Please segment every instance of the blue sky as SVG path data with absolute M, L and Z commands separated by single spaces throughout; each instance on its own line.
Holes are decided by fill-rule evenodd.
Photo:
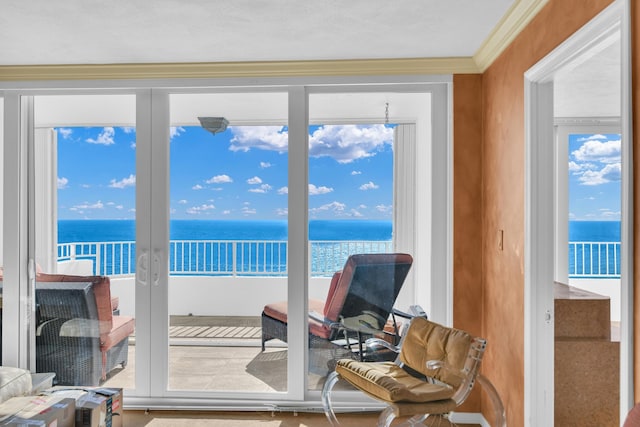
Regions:
M 621 208 L 620 204 L 621 190 L 621 158 L 620 143 L 621 139 L 619 134 L 570 134 L 569 139 L 569 215 L 571 220 L 612 220 L 619 221 Z
M 171 219 L 286 219 L 288 183 L 287 172 L 287 128 L 279 126 L 231 126 L 223 133 L 213 135 L 199 127 L 176 127 L 171 129 L 170 198 Z M 309 191 L 309 215 L 311 219 L 365 219 L 388 220 L 392 219 L 393 176 L 392 127 L 382 125 L 314 126 L 310 128 Z M 58 219 L 133 219 L 135 215 L 135 129 L 122 127 L 58 128 Z

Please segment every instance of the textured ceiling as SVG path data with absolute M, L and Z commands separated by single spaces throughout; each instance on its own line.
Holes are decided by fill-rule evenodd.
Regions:
M 0 5 L 0 65 L 200 62 L 361 59 L 467 57 L 473 56 L 515 1 L 511 0 L 351 0 L 147 0 L 113 1 L 95 0 L 1 0 Z

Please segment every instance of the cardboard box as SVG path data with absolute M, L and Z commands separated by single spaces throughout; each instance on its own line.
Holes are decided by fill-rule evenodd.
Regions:
M 122 409 L 122 388 L 64 386 L 57 386 L 48 389 L 43 392 L 48 395 L 75 399 L 75 427 L 122 427 L 123 418 Z
M 27 396 L 25 397 L 14 397 L 0 404 L 0 426 L 22 426 L 69 427 L 75 427 L 75 400 L 59 396 Z

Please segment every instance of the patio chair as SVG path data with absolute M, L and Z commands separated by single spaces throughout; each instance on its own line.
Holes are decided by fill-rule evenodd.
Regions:
M 332 426 L 339 425 L 332 406 L 331 392 L 336 383 L 342 379 L 369 396 L 387 404 L 378 420 L 378 427 L 389 426 L 398 417 L 409 418 L 404 425 L 452 425 L 448 415 L 462 404 L 470 393 L 476 381 L 480 383 L 492 402 L 494 413 L 494 426 L 506 427 L 504 408 L 498 393 L 488 379 L 479 374 L 480 365 L 486 346 L 486 341 L 461 330 L 445 327 L 421 317 L 414 317 L 403 337 L 399 347 L 395 347 L 381 340 L 376 340 L 399 353 L 395 362 L 362 362 L 349 359 L 337 360 L 335 370 L 326 378 L 322 393 L 323 410 Z
M 373 336 L 382 336 L 396 344 L 398 339 L 398 324 L 393 313 L 393 306 L 412 264 L 413 259 L 410 255 L 401 253 L 359 254 L 349 256 L 342 271 L 333 274 L 326 300 L 309 299 L 309 349 L 329 349 L 344 356 L 352 353 L 351 347 L 358 345 L 357 355 L 364 361 L 365 355 L 362 342 Z M 265 342 L 272 339 L 278 339 L 287 343 L 287 301 L 265 305 L 262 315 L 262 350 L 265 351 Z M 344 342 L 336 344 L 340 338 Z
M 36 280 L 36 302 L 38 307 L 39 333 L 36 340 L 37 348 L 36 365 L 39 372 L 57 372 L 56 380 L 59 384 L 70 385 L 97 385 L 107 379 L 108 375 L 118 366 L 125 367 L 128 362 L 128 350 L 129 336 L 134 333 L 135 320 L 132 316 L 117 315 L 117 300 L 111 297 L 109 276 L 82 276 L 40 273 Z

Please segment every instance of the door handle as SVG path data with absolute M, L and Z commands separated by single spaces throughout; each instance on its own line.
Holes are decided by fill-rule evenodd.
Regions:
M 137 261 L 136 282 L 141 286 L 146 286 L 148 283 L 148 253 L 145 249 L 139 256 Z

